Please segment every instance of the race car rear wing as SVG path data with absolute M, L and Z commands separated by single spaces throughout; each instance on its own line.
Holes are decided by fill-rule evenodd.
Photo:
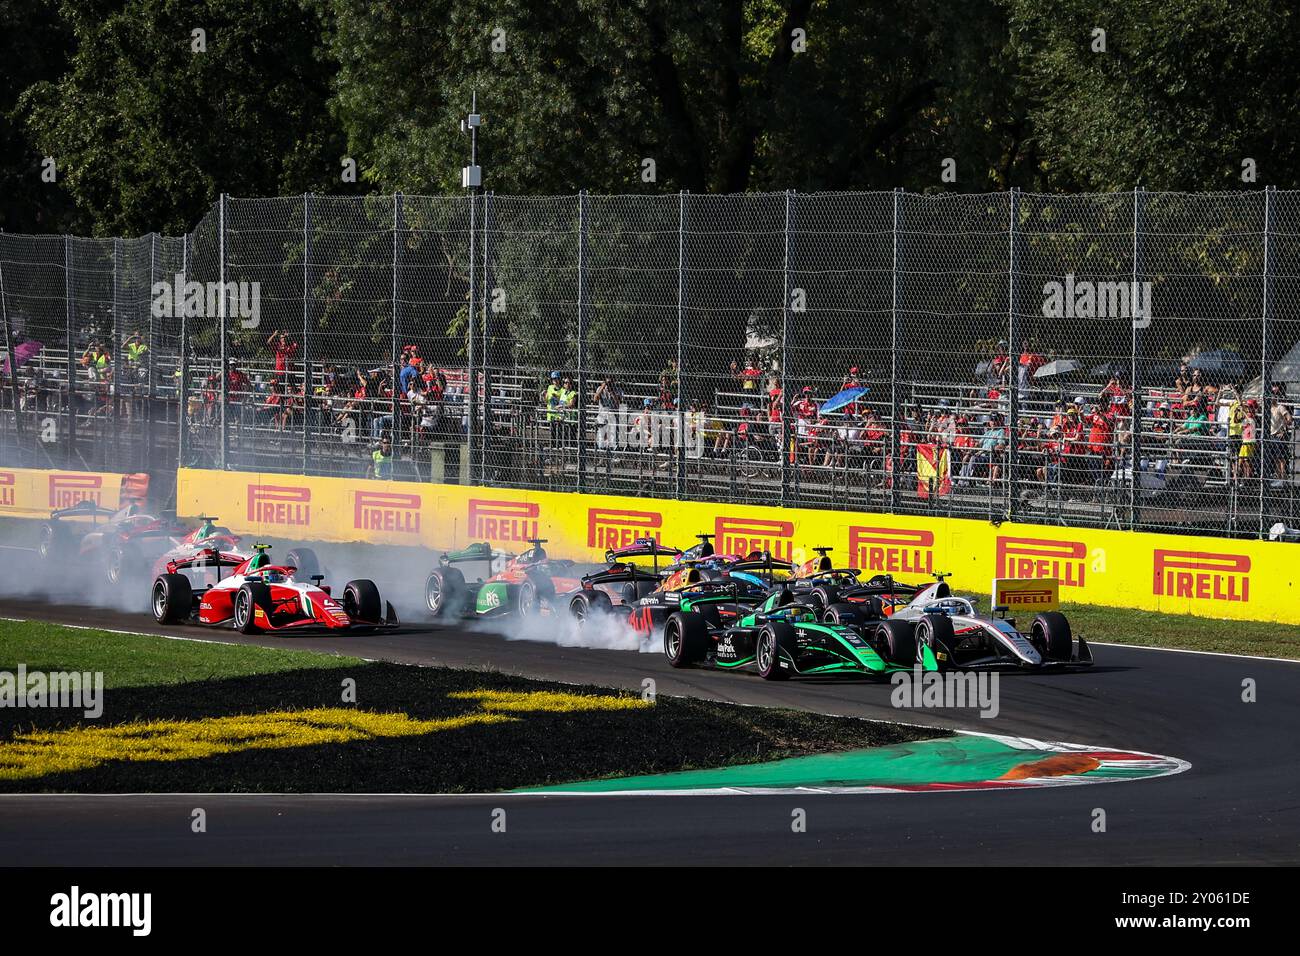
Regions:
M 683 552 L 679 549 L 664 545 L 654 538 L 641 538 L 634 541 L 632 545 L 622 548 L 606 550 L 606 561 L 612 564 L 625 562 L 628 558 L 645 557 L 651 557 L 657 573 L 660 556 L 676 560 L 682 558 Z
M 584 589 L 588 589 L 594 586 L 630 582 L 652 582 L 656 583 L 660 581 L 660 574 L 639 568 L 632 563 L 626 564 L 617 564 L 607 569 L 586 574 L 582 576 L 581 581 Z
M 51 521 L 67 517 L 73 517 L 110 518 L 117 514 L 117 510 L 101 506 L 91 499 L 87 498 L 67 507 L 51 511 L 50 516 Z

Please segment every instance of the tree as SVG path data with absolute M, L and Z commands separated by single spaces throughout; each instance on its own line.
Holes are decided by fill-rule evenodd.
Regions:
M 219 193 L 259 195 L 338 190 L 342 137 L 326 112 L 333 66 L 318 56 L 315 41 L 321 30 L 318 13 L 294 0 L 207 0 L 185 6 L 161 0 L 130 0 L 110 10 L 88 0 L 63 0 L 58 12 L 77 42 L 67 70 L 60 78 L 36 83 L 21 96 L 19 108 L 36 144 L 60 163 L 65 183 L 83 217 L 82 227 L 100 234 L 130 234 L 154 230 L 178 232 L 191 228 Z

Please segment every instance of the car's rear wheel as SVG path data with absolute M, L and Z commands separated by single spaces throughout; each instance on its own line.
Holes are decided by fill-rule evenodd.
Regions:
M 818 609 L 819 613 L 824 611 L 839 601 L 838 589 L 829 585 L 817 585 L 812 588 L 810 592 L 811 603 Z
M 71 537 L 65 529 L 54 523 L 47 523 L 42 526 L 37 549 L 38 557 L 43 561 L 54 561 L 65 557 L 71 549 Z
M 285 564 L 296 569 L 295 580 L 302 581 L 309 581 L 313 576 L 321 575 L 321 566 L 318 558 L 313 549 L 301 547 L 288 551 L 285 560 Z
M 756 647 L 756 665 L 760 676 L 766 680 L 783 680 L 788 678 L 791 674 L 797 648 L 797 640 L 794 628 L 787 624 L 779 622 L 772 622 L 764 626 L 758 635 Z
M 1036 616 L 1031 629 L 1030 641 L 1046 661 L 1069 661 L 1072 655 L 1073 647 L 1072 633 L 1068 620 L 1064 614 L 1055 611 L 1041 613 Z
M 383 607 L 378 587 L 369 579 L 358 579 L 346 583 L 343 594 L 343 605 L 345 611 L 353 621 L 378 624 L 381 619 Z
M 155 580 L 152 592 L 152 608 L 155 619 L 158 623 L 163 624 L 184 620 L 189 617 L 193 606 L 192 591 L 189 580 L 182 574 L 163 574 Z
M 467 590 L 462 573 L 457 569 L 449 568 L 431 570 L 426 582 L 426 605 L 433 616 L 438 617 L 450 613 L 456 613 L 459 607 L 463 606 Z
M 879 623 L 876 628 L 877 643 L 883 649 L 886 660 L 895 664 L 912 665 L 917 659 L 917 645 L 912 626 L 904 621 L 885 620 Z
M 863 619 L 859 606 L 848 602 L 838 602 L 827 607 L 822 615 L 822 619 L 824 623 L 842 626 L 847 626 L 862 623 Z
M 670 615 L 664 625 L 664 650 L 671 667 L 684 667 L 703 660 L 707 654 L 709 642 L 708 624 L 702 615 L 692 612 L 677 611 Z
M 597 590 L 579 592 L 574 595 L 569 604 L 570 615 L 580 626 L 593 617 L 600 617 L 612 614 L 613 608 L 612 601 L 607 593 Z
M 519 586 L 516 594 L 515 613 L 519 618 L 529 618 L 534 616 L 538 613 L 540 604 L 538 589 L 536 583 L 530 579 L 525 579 Z
M 105 572 L 108 583 L 113 586 L 120 585 L 130 578 L 133 571 L 139 568 L 139 558 L 130 548 L 124 545 L 113 545 L 109 550 L 106 557 Z
M 951 620 L 947 616 L 935 614 L 927 614 L 916 624 L 915 633 L 917 642 L 929 647 L 936 657 L 936 661 L 941 665 L 951 663 L 953 646 L 956 642 L 954 628 Z

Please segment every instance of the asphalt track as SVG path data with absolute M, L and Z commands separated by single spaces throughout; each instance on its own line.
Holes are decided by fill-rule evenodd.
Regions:
M 750 675 L 671 670 L 659 655 L 515 640 L 454 625 L 415 624 L 393 633 L 339 637 L 256 638 L 188 626 L 166 629 L 175 637 L 294 647 L 416 664 L 482 668 L 556 680 L 638 688 L 650 677 L 661 694 L 683 694 L 748 704 L 767 704 L 1153 752 L 1187 759 L 1192 769 L 1163 779 L 1014 792 L 836 795 L 808 793 L 774 796 L 626 796 L 136 795 L 0 796 L 0 862 L 32 865 L 413 864 L 976 864 L 1003 863 L 1094 865 L 1285 864 L 1300 860 L 1300 664 L 1114 646 L 1097 647 L 1098 666 L 1075 674 L 1007 675 L 1001 681 L 1001 714 L 990 720 L 968 712 L 898 711 L 889 704 L 890 686 L 858 681 L 766 683 Z M 160 633 L 148 615 L 0 597 L 0 616 Z M 189 815 L 196 806 L 208 811 L 208 833 L 192 834 Z M 1258 702 L 1242 702 L 1242 681 L 1256 680 Z M 807 832 L 792 832 L 792 812 L 806 810 Z M 494 808 L 506 809 L 506 832 L 492 830 Z M 1105 811 L 1105 832 L 1093 831 L 1097 809 Z

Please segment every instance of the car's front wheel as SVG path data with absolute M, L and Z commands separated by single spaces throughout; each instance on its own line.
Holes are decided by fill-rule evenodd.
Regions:
M 704 660 L 708 650 L 709 639 L 708 625 L 704 617 L 698 613 L 678 611 L 670 615 L 664 625 L 664 652 L 671 666 L 680 668 Z
M 193 605 L 191 584 L 183 574 L 163 574 L 156 579 L 152 591 L 151 603 L 155 620 L 162 625 L 186 619 L 190 615 Z
M 756 665 L 760 676 L 767 680 L 784 680 L 790 676 L 797 647 L 797 641 L 794 629 L 787 623 L 773 622 L 764 626 L 758 635 L 756 649 Z

